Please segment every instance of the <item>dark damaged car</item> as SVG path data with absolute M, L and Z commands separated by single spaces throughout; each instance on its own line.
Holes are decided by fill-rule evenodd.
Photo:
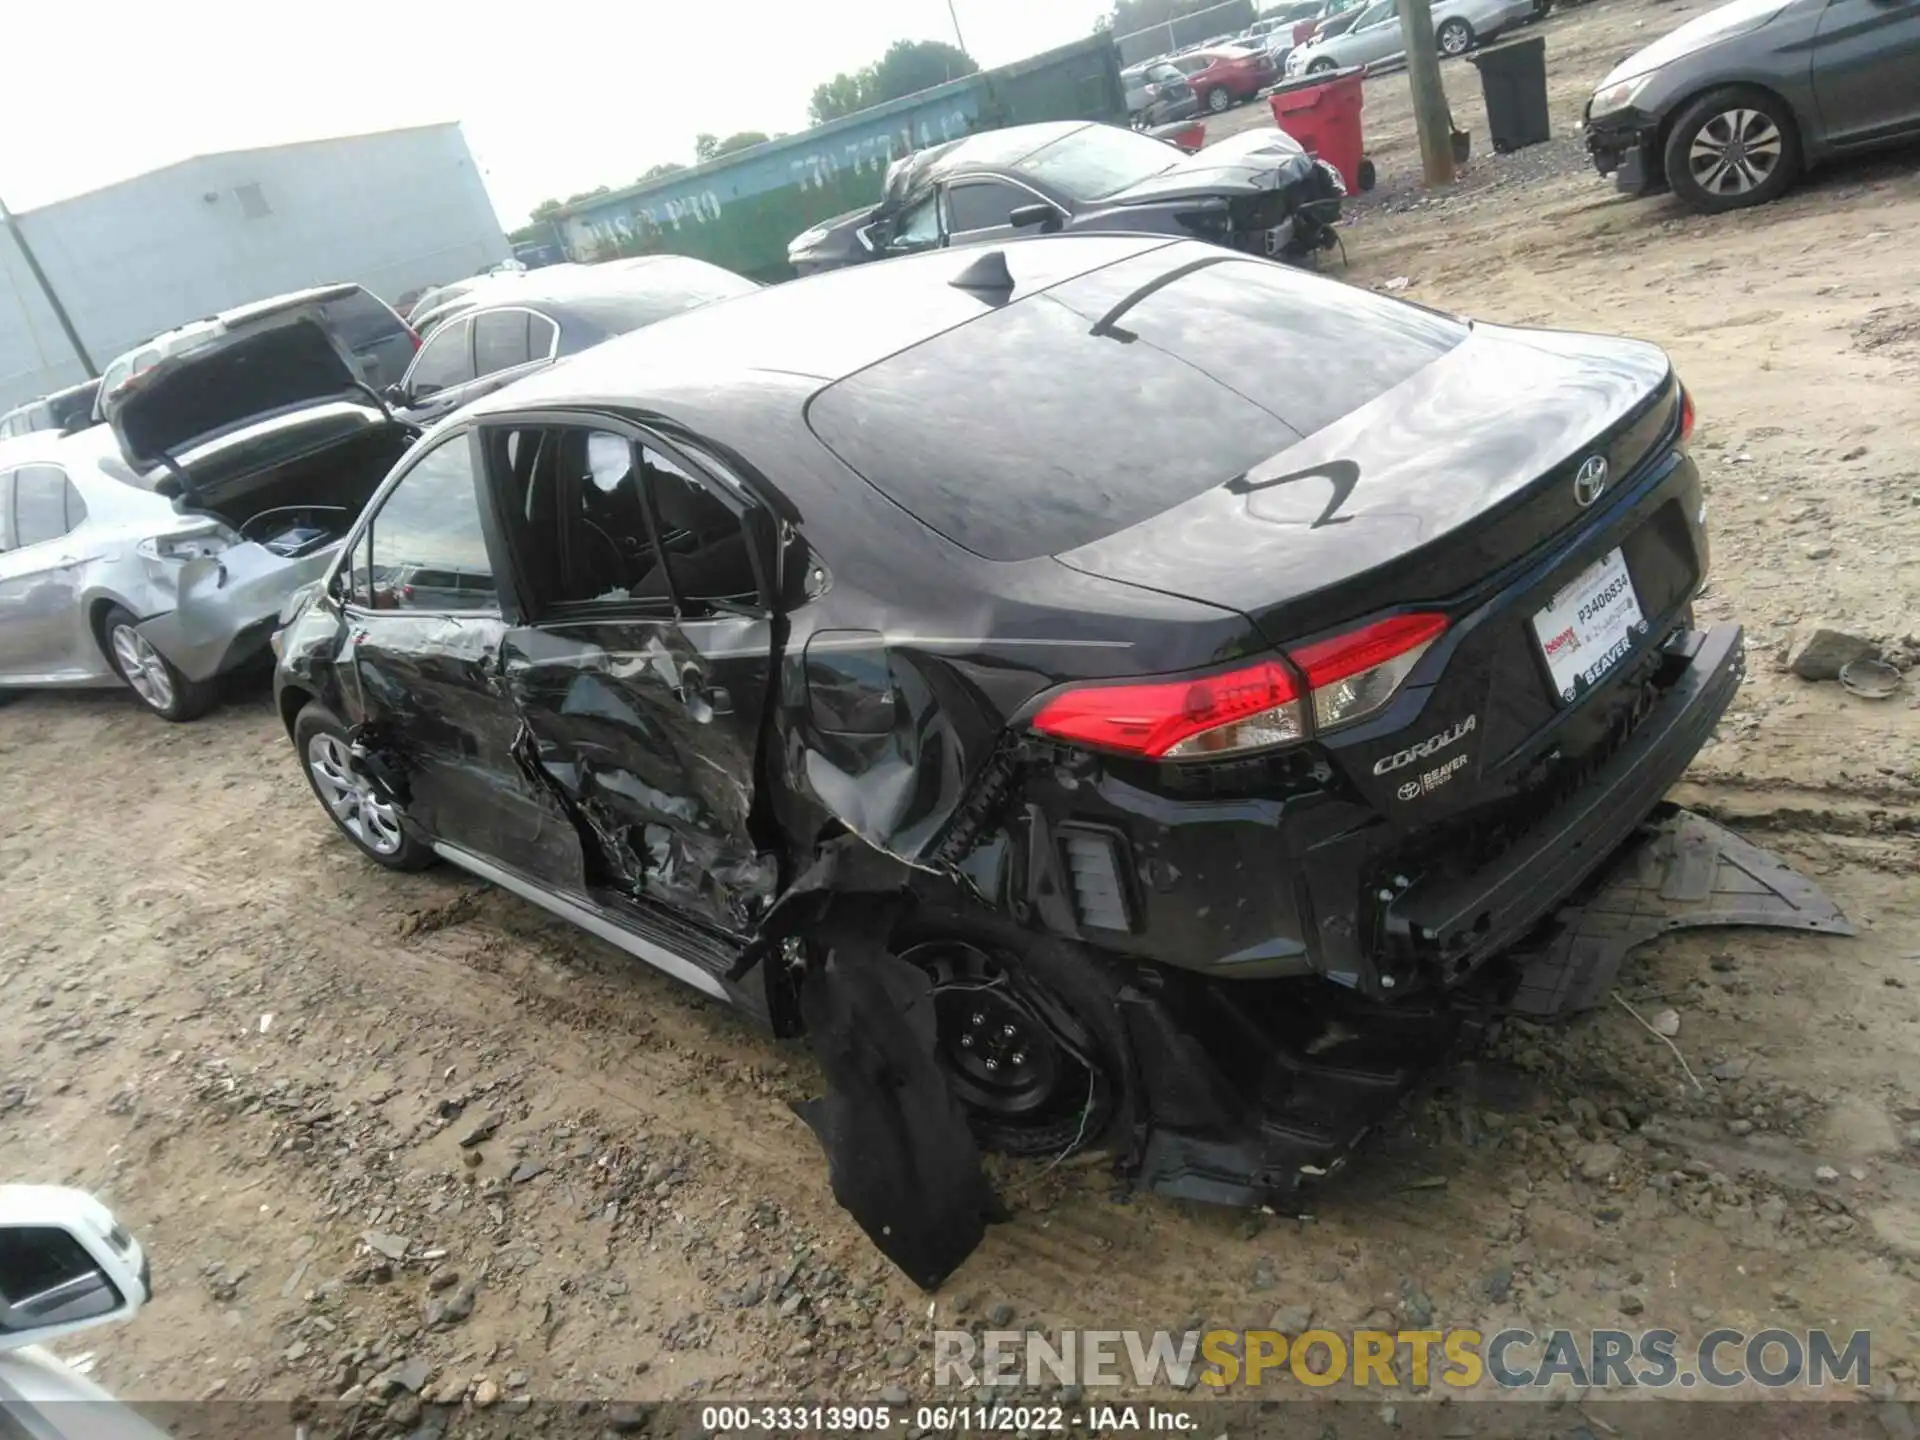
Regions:
M 1510 947 L 1636 831 L 1701 746 L 1742 679 L 1741 630 L 1690 621 L 1708 559 L 1688 397 L 1659 349 L 1626 340 L 1475 324 L 1202 243 L 1104 235 L 913 259 L 805 280 L 664 322 L 503 391 L 449 419 L 381 487 L 333 568 L 279 636 L 278 707 L 316 794 L 350 840 L 390 869 L 449 859 L 814 1047 L 828 1093 L 804 1112 L 826 1146 L 835 1194 L 913 1279 L 932 1286 L 972 1249 L 995 1210 L 976 1147 L 1047 1158 L 1105 1145 L 1136 1183 L 1207 1202 L 1283 1204 L 1342 1161 L 1458 1036 Z
M 934 146 L 897 160 L 888 170 L 880 204 L 829 220 L 792 240 L 788 260 L 800 276 L 934 248 L 1062 233 L 1133 232 L 1202 239 L 1243 251 L 1297 261 L 1334 245 L 1343 184 L 1337 170 L 1312 158 L 1290 135 L 1271 129 L 1246 131 L 1189 153 L 1167 140 L 1097 123 L 1063 122 L 1009 127 Z

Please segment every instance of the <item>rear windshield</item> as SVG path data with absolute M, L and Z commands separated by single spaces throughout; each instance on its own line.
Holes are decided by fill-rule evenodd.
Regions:
M 1457 321 L 1348 286 L 1255 261 L 1222 260 L 1141 295 L 1140 288 L 1167 264 L 1157 256 L 1150 267 L 1120 264 L 1027 299 L 938 336 L 833 385 L 808 411 L 815 434 L 876 488 L 940 535 L 989 560 L 1014 561 L 1070 551 L 1132 526 L 1224 483 L 1377 397 L 1457 345 L 1468 331 Z
M 1017 162 L 1012 168 L 1077 199 L 1094 200 L 1110 196 L 1166 169 L 1179 158 L 1166 144 L 1129 129 L 1097 124 L 1084 127 L 1047 144 Z
M 406 327 L 392 309 L 365 290 L 357 290 L 349 296 L 327 301 L 319 307 L 324 319 L 350 351 L 360 354 L 386 340 L 406 333 Z

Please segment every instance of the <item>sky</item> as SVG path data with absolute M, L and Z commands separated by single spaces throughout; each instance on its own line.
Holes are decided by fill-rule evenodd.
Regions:
M 816 83 L 871 62 L 896 38 L 955 40 L 946 0 L 736 0 L 726 6 L 673 0 L 489 0 L 453 5 L 354 0 L 99 0 L 83 5 L 24 0 L 9 8 L 5 45 L 8 134 L 0 152 L 0 199 L 23 211 L 198 154 L 452 120 L 460 120 L 505 229 L 516 228 L 538 202 L 603 185 L 619 188 L 659 161 L 691 162 L 695 134 L 804 129 L 808 99 Z M 952 0 L 966 48 L 985 67 L 1002 64 L 1085 36 L 1107 5 L 1100 0 Z M 18 123 L 29 115 L 59 118 L 40 130 Z

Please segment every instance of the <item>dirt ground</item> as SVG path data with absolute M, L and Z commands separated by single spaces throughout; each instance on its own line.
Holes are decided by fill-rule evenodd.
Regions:
M 206 721 L 169 728 L 117 693 L 34 695 L 0 709 L 0 1138 L 8 1175 L 95 1189 L 147 1243 L 157 1296 L 138 1321 L 61 1347 L 97 1352 L 95 1377 L 126 1398 L 349 1396 L 408 1429 L 425 1402 L 512 1407 L 518 1397 L 928 1399 L 931 1327 L 976 1322 L 1084 1329 L 1290 1322 L 1432 1324 L 1871 1329 L 1876 1387 L 1920 1397 L 1920 888 L 1920 688 L 1877 702 L 1781 674 L 1772 658 L 1797 623 L 1824 618 L 1915 652 L 1920 644 L 1920 185 L 1913 151 L 1831 170 L 1765 211 L 1711 219 L 1620 197 L 1583 165 L 1575 132 L 1582 98 L 1613 61 L 1691 13 L 1685 4 L 1600 0 L 1545 21 L 1557 140 L 1509 157 L 1488 157 L 1474 71 L 1450 63 L 1445 80 L 1478 155 L 1454 195 L 1418 192 L 1404 75 L 1369 81 L 1366 124 L 1383 181 L 1345 229 L 1352 279 L 1490 320 L 1628 332 L 1665 344 L 1696 394 L 1716 556 L 1704 616 L 1744 622 L 1755 651 L 1754 675 L 1680 797 L 1774 847 L 1825 886 L 1861 929 L 1853 941 L 1761 931 L 1695 932 L 1642 948 L 1622 984 L 1643 1015 L 1671 1007 L 1697 1091 L 1670 1052 L 1617 1006 L 1549 1031 L 1518 1026 L 1373 1149 L 1307 1221 L 1218 1211 L 1121 1194 L 1098 1166 L 1007 1167 L 998 1175 L 1015 1213 L 931 1303 L 885 1264 L 831 1198 L 818 1146 L 787 1105 L 812 1091 L 810 1059 L 532 908 L 451 871 L 390 877 L 360 861 L 313 803 L 263 689 L 243 688 Z

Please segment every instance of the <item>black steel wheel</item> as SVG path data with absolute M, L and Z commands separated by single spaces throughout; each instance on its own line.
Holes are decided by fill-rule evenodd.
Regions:
M 1117 1104 L 1118 1018 L 1092 978 L 1092 961 L 1081 952 L 1015 930 L 1003 935 L 951 918 L 945 923 L 915 922 L 897 953 L 924 971 L 931 981 L 937 1027 L 936 1056 L 980 1143 L 989 1149 L 1020 1157 L 1056 1157 L 1097 1143 L 1112 1122 Z

